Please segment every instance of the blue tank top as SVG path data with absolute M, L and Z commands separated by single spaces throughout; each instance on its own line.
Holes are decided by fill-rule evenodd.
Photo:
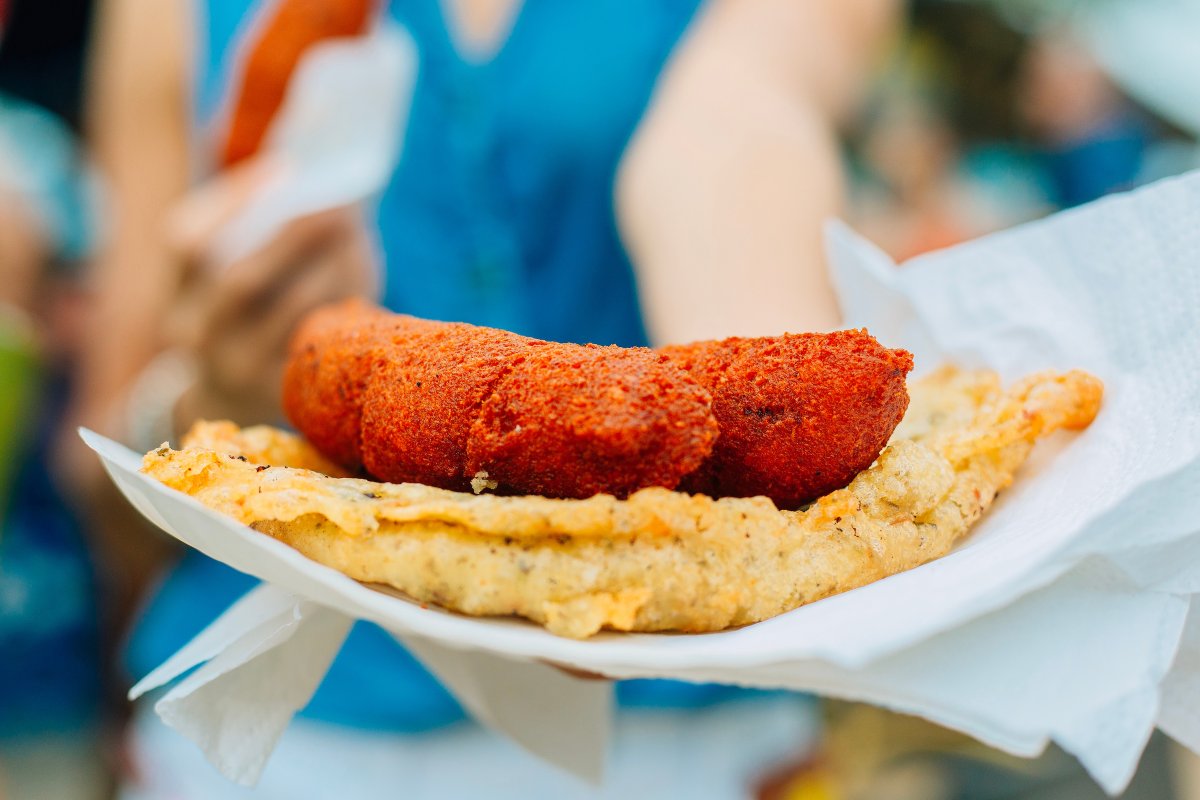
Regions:
M 418 316 L 496 326 L 548 340 L 646 345 L 631 266 L 617 235 L 612 199 L 614 173 L 620 154 L 643 112 L 663 63 L 690 21 L 699 0 L 596 0 L 586 3 L 525 0 L 501 49 L 486 63 L 465 62 L 449 39 L 439 0 L 395 0 L 388 12 L 411 33 L 419 52 L 419 67 L 402 156 L 392 180 L 377 203 L 378 230 L 386 266 L 385 305 Z M 369 624 L 357 624 L 305 715 L 360 727 L 406 731 L 428 730 L 463 718 L 453 698 L 385 632 Z M 172 574 L 148 609 L 131 644 L 130 665 L 142 675 L 193 636 L 253 584 L 250 579 L 192 552 Z M 238 41 L 262 4 L 239 2 L 208 2 L 198 93 L 198 119 L 210 119 L 226 92 L 226 72 Z M 737 690 L 655 681 L 629 681 L 618 688 L 625 705 L 690 706 L 714 703 Z

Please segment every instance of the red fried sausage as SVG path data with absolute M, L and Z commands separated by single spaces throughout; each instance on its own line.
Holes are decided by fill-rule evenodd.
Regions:
M 708 392 L 663 356 L 645 348 L 606 348 L 544 342 L 498 330 L 384 314 L 354 301 L 315 311 L 297 331 L 285 376 L 284 407 L 290 419 L 323 453 L 352 468 L 361 464 L 373 477 L 392 482 L 418 482 L 462 491 L 481 472 L 505 491 L 560 497 L 587 497 L 602 491 L 622 495 L 647 486 L 673 487 L 709 455 L 718 432 Z
M 913 366 L 911 353 L 885 348 L 863 330 L 848 330 L 825 334 L 797 334 L 751 339 L 738 338 L 667 347 L 662 350 L 713 394 L 713 410 L 721 433 L 709 460 L 682 482 L 680 489 L 717 496 L 770 496 L 780 508 L 792 509 L 843 486 L 876 459 L 907 408 L 906 376 Z
M 720 496 L 769 496 L 782 508 L 793 508 L 846 484 L 876 458 L 907 408 L 906 375 L 913 365 L 910 353 L 885 348 L 864 331 L 727 340 L 668 347 L 657 353 L 646 349 L 568 345 L 545 342 L 494 329 L 413 319 L 352 301 L 315 311 L 295 335 L 284 384 L 284 409 L 294 424 L 325 454 L 351 468 L 363 467 L 379 480 L 419 482 L 463 491 L 477 475 L 497 482 L 502 491 L 580 498 L 604 491 L 623 497 L 641 487 L 660 486 Z
M 242 76 L 236 87 L 228 117 L 228 127 L 220 156 L 222 166 L 230 166 L 258 152 L 283 103 L 292 77 L 303 56 L 314 46 L 325 40 L 362 35 L 368 29 L 379 4 L 374 0 L 279 0 L 264 9 L 252 30 L 255 34 L 242 58 Z
M 467 473 L 483 470 L 505 483 L 511 483 L 502 476 L 521 475 L 523 491 L 550 496 L 586 497 L 603 492 L 624 496 L 647 485 L 674 488 L 685 475 L 701 466 L 718 437 L 718 427 L 711 410 L 711 396 L 694 380 L 653 350 L 634 348 L 561 345 L 537 342 L 511 361 L 480 410 L 471 430 L 467 454 Z

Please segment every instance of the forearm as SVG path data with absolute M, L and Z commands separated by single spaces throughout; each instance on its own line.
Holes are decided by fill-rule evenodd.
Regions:
M 651 339 L 659 343 L 733 335 L 756 335 L 836 327 L 840 318 L 823 256 L 823 222 L 840 214 L 844 186 L 833 123 L 841 109 L 830 99 L 845 96 L 859 82 L 873 36 L 862 31 L 885 24 L 870 15 L 870 25 L 852 25 L 840 16 L 855 4 L 726 1 L 714 3 L 679 49 L 660 81 L 651 108 L 631 143 L 619 171 L 615 199 L 621 232 L 634 264 Z M 866 11 L 889 7 L 887 0 L 859 0 L 857 21 Z M 846 50 L 834 64 L 825 55 Z M 787 36 L 798 29 L 807 33 L 789 42 Z
M 768 89 L 757 87 L 737 96 L 737 105 L 698 100 L 694 103 L 680 93 L 655 110 L 629 152 L 618 185 L 618 205 L 625 242 L 635 263 L 648 329 L 655 343 L 678 342 L 735 335 L 767 335 L 791 331 L 829 328 L 837 324 L 836 306 L 824 267 L 821 240 L 822 221 L 838 212 L 841 188 L 834 142 L 826 122 L 810 110 L 784 101 Z
M 164 346 L 164 331 L 180 280 L 178 263 L 165 238 L 164 215 L 189 186 L 187 58 L 187 3 L 150 0 L 115 0 L 104 5 L 98 20 L 90 67 L 90 93 L 87 111 L 88 135 L 93 157 L 106 182 L 107 223 L 104 244 L 90 270 L 88 279 L 94 297 L 80 370 L 78 415 L 81 422 L 121 437 L 124 397 L 144 366 Z
M 49 246 L 36 218 L 16 195 L 9 192 L 0 184 L 0 305 L 6 305 L 27 312 L 32 309 L 41 277 L 41 271 L 49 256 Z

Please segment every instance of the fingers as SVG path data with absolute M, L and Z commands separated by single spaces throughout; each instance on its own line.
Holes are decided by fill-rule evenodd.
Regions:
M 308 252 L 308 261 L 292 262 L 291 273 L 284 273 L 270 290 L 240 301 L 227 300 L 224 308 L 214 308 L 204 315 L 196 345 L 197 349 L 208 356 L 202 360 L 208 365 L 211 378 L 221 391 L 228 393 L 245 393 L 266 382 L 277 386 L 290 335 L 301 318 L 320 305 L 360 294 L 366 290 L 369 281 L 358 264 L 360 258 L 355 243 L 339 240 L 321 244 L 317 250 Z
M 210 315 L 217 322 L 233 322 L 249 314 L 259 313 L 284 291 L 287 284 L 296 279 L 297 274 L 312 268 L 314 264 L 321 263 L 326 269 L 343 267 L 345 272 L 342 276 L 343 281 L 361 283 L 359 266 L 349 259 L 329 259 L 328 254 L 356 235 L 356 219 L 349 209 L 335 209 L 295 220 L 261 250 L 231 265 L 215 276 Z
M 582 680 L 593 681 L 608 681 L 612 680 L 603 674 L 582 670 L 551 661 L 540 662 L 554 668 L 563 673 L 571 677 Z
M 343 208 L 296 220 L 259 251 L 221 270 L 194 270 L 172 317 L 174 340 L 195 354 L 200 372 L 197 393 L 241 423 L 275 420 L 279 414 L 279 389 L 288 341 L 299 320 L 317 306 L 354 296 L 373 297 L 378 281 L 373 249 L 355 209 Z
M 255 309 L 261 309 L 267 337 L 281 357 L 294 329 L 301 319 L 318 306 L 355 296 L 361 296 L 367 291 L 369 280 L 357 266 L 360 262 L 356 254 L 353 242 L 340 239 L 330 243 L 322 254 L 311 263 L 303 266 L 295 275 L 282 285 L 277 295 L 255 305 L 252 309 L 251 318 Z
M 167 241 L 189 266 L 194 267 L 207 263 L 208 252 L 219 231 L 241 212 L 257 193 L 279 174 L 280 167 L 276 162 L 263 158 L 255 158 L 226 171 L 192 191 L 166 214 L 165 231 Z
M 356 208 L 346 207 L 313 214 L 290 222 L 263 247 L 231 263 L 218 261 L 217 247 L 225 231 L 268 186 L 281 177 L 283 164 L 257 157 L 228 170 L 191 193 L 167 214 L 166 238 L 183 263 L 179 293 L 168 322 L 168 339 L 194 354 L 201 375 L 193 390 L 200 413 L 206 406 L 241 422 L 275 420 L 279 414 L 279 388 L 288 338 L 300 318 L 319 305 L 352 296 L 373 297 L 378 283 L 374 254 Z

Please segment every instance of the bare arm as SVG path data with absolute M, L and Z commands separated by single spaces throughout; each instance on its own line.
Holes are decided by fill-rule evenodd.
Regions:
M 652 104 L 621 165 L 616 188 L 616 207 L 622 235 L 634 262 L 651 339 L 659 343 L 738 335 L 762 335 L 836 327 L 840 319 L 823 258 L 822 222 L 840 212 L 842 179 L 833 123 L 852 103 L 880 40 L 893 24 L 897 4 L 892 0 L 796 1 L 792 0 L 713 0 L 680 46 L 661 79 Z
M 163 332 L 181 279 L 178 259 L 165 238 L 164 216 L 189 186 L 188 33 L 190 8 L 187 0 L 111 0 L 101 5 L 92 57 L 88 130 L 97 164 L 107 181 L 108 237 L 91 273 L 94 309 L 81 368 L 79 415 L 82 422 L 119 438 L 126 389 L 145 365 L 164 345 Z
M 163 331 L 180 280 L 176 260 L 162 236 L 163 217 L 188 186 L 187 0 L 108 0 L 97 5 L 88 76 L 87 137 L 94 161 L 105 178 L 105 227 L 102 247 L 89 269 L 90 317 L 81 350 L 71 422 L 88 426 L 119 439 L 126 437 L 124 411 L 128 388 L 145 364 L 163 347 Z M 142 591 L 174 549 L 166 537 L 155 535 L 107 480 L 96 457 L 83 446 L 71 425 L 65 425 L 61 440 L 62 462 L 81 510 L 85 513 L 118 620 L 131 613 Z
M 231 264 L 214 262 L 214 241 L 226 222 L 241 212 L 269 171 L 252 159 L 193 188 L 189 165 L 189 0 L 111 0 L 103 9 L 94 53 L 91 131 L 97 159 L 109 187 L 109 239 L 93 270 L 94 316 L 82 360 L 77 421 L 127 442 L 133 433 L 168 436 L 171 413 L 182 431 L 197 417 L 230 418 L 242 423 L 273 421 L 278 415 L 278 384 L 288 336 L 296 321 L 314 306 L 352 294 L 372 294 L 375 276 L 372 252 L 355 208 L 335 209 L 295 221 L 264 246 Z M 168 553 L 166 537 L 138 534 L 142 524 L 104 476 L 95 457 L 68 430 L 65 440 L 77 492 L 87 497 L 102 555 L 133 595 L 155 571 Z M 143 369 L 168 346 L 195 366 L 191 388 L 147 385 Z M 161 419 L 169 424 L 135 432 L 128 423 Z M 159 441 L 129 443 L 148 448 Z

